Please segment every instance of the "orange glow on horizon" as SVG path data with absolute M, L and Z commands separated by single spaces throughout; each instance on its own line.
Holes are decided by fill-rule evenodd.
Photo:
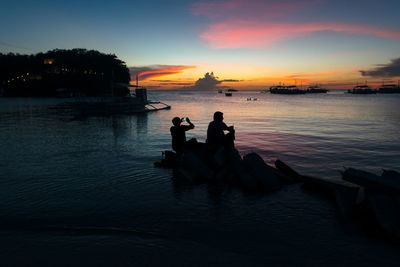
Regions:
M 181 74 L 185 71 L 184 70 L 196 68 L 195 66 L 182 66 L 161 65 L 153 67 L 153 69 L 146 69 L 137 73 L 139 80 L 143 81 L 152 79 L 160 77 L 168 76 L 172 75 Z M 136 80 L 136 74 L 133 74 L 132 80 Z
M 335 67 L 330 66 L 329 71 L 313 72 L 316 70 L 312 68 L 307 69 L 303 68 L 303 72 L 299 73 L 294 72 L 298 67 L 292 69 L 271 69 L 265 66 L 260 65 L 242 64 L 215 63 L 197 62 L 196 67 L 178 66 L 163 66 L 156 70 L 150 70 L 147 66 L 147 70 L 140 73 L 144 76 L 140 79 L 140 85 L 147 87 L 150 90 L 182 90 L 195 89 L 194 86 L 197 80 L 203 77 L 204 73 L 213 71 L 218 80 L 222 82 L 218 86 L 223 88 L 228 87 L 240 90 L 264 90 L 273 85 L 283 84 L 287 85 L 308 86 L 318 84 L 329 89 L 349 89 L 353 87 L 358 83 L 363 84 L 368 78 L 362 77 L 359 71 L 351 67 L 344 68 L 339 66 Z M 369 78 L 368 84 L 374 87 L 380 87 L 382 80 Z M 136 83 L 135 77 L 132 77 L 131 85 Z

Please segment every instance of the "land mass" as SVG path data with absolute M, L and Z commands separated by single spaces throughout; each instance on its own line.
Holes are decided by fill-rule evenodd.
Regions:
M 0 54 L 0 86 L 3 96 L 14 97 L 44 97 L 67 96 L 127 96 L 129 93 L 129 88 L 120 84 L 129 84 L 130 80 L 129 70 L 125 63 L 112 54 L 105 54 L 95 50 L 77 49 L 63 50 L 65 49 L 55 49 L 44 53 L 40 53 L 32 55 L 11 54 Z

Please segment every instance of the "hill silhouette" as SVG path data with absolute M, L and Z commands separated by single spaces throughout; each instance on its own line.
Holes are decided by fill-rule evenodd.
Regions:
M 3 90 L 4 96 L 28 96 L 32 97 L 39 96 L 56 96 L 61 92 L 67 92 L 71 96 L 125 96 L 129 94 L 129 89 L 125 87 L 115 87 L 114 83 L 121 83 L 128 84 L 130 80 L 129 70 L 124 63 L 113 54 L 105 54 L 95 50 L 77 49 L 63 50 L 65 49 L 55 49 L 44 53 L 40 53 L 32 55 L 8 54 L 0 54 L 0 86 Z

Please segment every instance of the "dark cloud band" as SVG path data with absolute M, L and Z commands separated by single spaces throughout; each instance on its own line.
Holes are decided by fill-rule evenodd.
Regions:
M 393 59 L 389 62 L 391 63 L 378 65 L 378 67 L 374 69 L 363 71 L 365 70 L 360 70 L 362 76 L 379 77 L 396 77 L 400 76 L 400 56 L 399 58 Z

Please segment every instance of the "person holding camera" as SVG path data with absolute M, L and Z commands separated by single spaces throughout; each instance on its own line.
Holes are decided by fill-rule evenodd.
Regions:
M 190 130 L 194 128 L 195 127 L 193 123 L 191 122 L 189 118 L 185 117 L 185 118 L 174 117 L 172 120 L 173 125 L 170 129 L 171 134 L 172 138 L 172 147 L 174 151 L 178 154 L 184 153 L 183 152 L 183 151 L 187 142 L 186 141 L 186 136 L 185 132 Z M 184 121 L 185 121 L 189 124 L 188 125 L 184 125 L 180 124 Z

